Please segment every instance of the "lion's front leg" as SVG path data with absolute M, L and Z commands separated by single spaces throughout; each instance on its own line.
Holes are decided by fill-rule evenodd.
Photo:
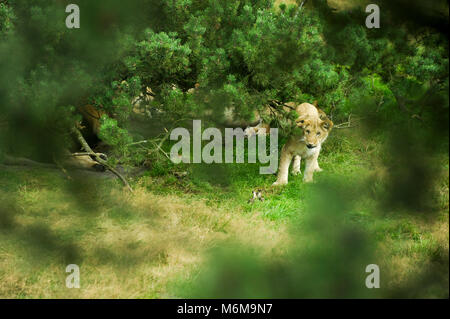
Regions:
M 295 155 L 293 160 L 292 173 L 294 175 L 302 174 L 301 173 L 301 157 L 299 155 Z
M 318 162 L 318 158 L 316 158 L 314 165 L 314 172 L 322 172 L 322 170 L 319 165 Z
M 315 155 L 306 159 L 305 165 L 304 178 L 304 182 L 312 182 L 313 180 L 313 175 L 316 170 L 317 166 L 318 166 L 317 161 L 318 155 L 319 154 Z
M 281 155 L 278 173 L 277 177 L 277 181 L 272 185 L 284 185 L 288 183 L 288 179 L 289 167 L 293 155 L 283 147 Z

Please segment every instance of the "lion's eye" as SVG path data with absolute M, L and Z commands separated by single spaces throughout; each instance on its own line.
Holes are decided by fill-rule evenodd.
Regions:
M 306 130 L 306 133 L 309 134 L 310 132 L 310 130 Z
M 317 132 L 317 136 L 320 136 L 321 133 L 319 132 Z

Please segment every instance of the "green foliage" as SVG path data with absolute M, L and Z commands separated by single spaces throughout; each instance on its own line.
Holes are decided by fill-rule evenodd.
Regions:
M 382 1 L 382 29 L 367 29 L 364 25 L 366 14 L 362 5 L 334 10 L 328 0 L 307 1 L 300 11 L 300 1 L 275 7 L 272 0 L 112 0 L 104 1 L 78 0 L 82 15 L 81 30 L 67 30 L 65 6 L 69 1 L 27 0 L 0 0 L 0 158 L 10 154 L 51 162 L 74 141 L 69 131 L 81 118 L 76 108 L 90 103 L 104 112 L 98 137 L 108 146 L 109 163 L 147 167 L 142 178 L 129 178 L 134 187 L 153 192 L 137 192 L 125 200 L 110 190 L 117 184 L 77 177 L 73 183 L 49 172 L 37 170 L 0 170 L 0 198 L 9 198 L 0 208 L 0 229 L 5 232 L 2 249 L 15 259 L 29 263 L 27 249 L 39 260 L 66 265 L 95 247 L 87 265 L 98 259 L 122 273 L 124 264 L 137 267 L 133 251 L 142 241 L 155 239 L 154 229 L 176 237 L 167 237 L 188 250 L 219 241 L 205 242 L 205 234 L 226 233 L 234 222 L 235 232 L 242 232 L 242 225 L 263 223 L 279 234 L 279 228 L 294 220 L 291 240 L 299 245 L 282 244 L 288 253 L 270 260 L 245 249 L 215 254 L 189 290 L 178 292 L 181 297 L 375 297 L 363 285 L 364 267 L 376 257 L 390 269 L 406 277 L 398 292 L 383 289 L 382 296 L 448 297 L 448 235 L 427 220 L 437 216 L 448 224 L 448 36 L 448 5 L 446 1 Z M 326 170 L 315 178 L 317 184 L 306 184 L 292 175 L 286 188 L 270 188 L 276 177 L 258 174 L 259 164 L 176 165 L 167 159 L 167 133 L 176 126 L 190 127 L 193 119 L 202 119 L 204 124 L 224 124 L 224 111 L 230 111 L 234 122 L 245 123 L 270 100 L 305 102 L 316 101 L 336 124 L 347 121 L 351 115 L 361 115 L 364 138 L 345 134 L 345 130 L 333 131 L 323 149 L 319 164 Z M 180 269 L 192 257 L 170 258 L 151 245 L 142 254 L 142 265 L 152 264 L 153 249 L 162 261 L 156 270 L 146 270 L 133 288 L 148 280 L 148 273 L 164 274 L 161 269 Z M 120 228 L 139 235 L 140 240 L 111 252 L 90 239 L 103 233 L 108 239 Z M 197 212 L 198 207 L 166 206 L 177 195 L 184 201 L 198 200 L 214 208 L 221 206 L 230 220 L 210 220 L 210 212 Z M 280 149 L 296 113 L 277 112 L 283 116 L 265 116 L 264 121 L 281 126 Z M 5 296 L 27 295 L 21 290 L 22 272 L 17 280 L 6 271 Z M 255 187 L 262 188 L 266 201 L 247 203 Z M 388 251 L 377 257 L 368 240 L 376 240 Z M 178 234 L 201 233 L 190 247 Z M 164 212 L 176 212 L 154 222 L 161 204 Z M 91 244 L 80 250 L 72 244 L 81 241 Z M 60 221 L 74 214 L 77 220 L 70 228 L 70 220 Z M 153 284 L 154 294 L 159 297 L 161 287 Z M 153 197 L 155 191 L 172 197 Z M 98 278 L 86 280 L 95 288 Z M 48 219 L 52 224 L 43 226 L 41 217 Z M 24 241 L 24 252 L 14 249 Z M 178 232 L 184 222 L 190 227 Z M 139 232 L 145 228 L 150 232 L 144 236 Z M 180 264 L 165 264 L 179 259 Z M 300 128 L 289 133 L 301 134 Z
M 6 35 L 12 31 L 13 27 L 13 22 L 15 17 L 11 8 L 4 3 L 0 3 L 0 37 L 2 37 Z
M 398 17 L 398 6 L 387 4 L 383 14 L 386 18 L 381 29 L 367 29 L 363 23 L 366 14 L 361 6 L 334 11 L 325 0 L 308 3 L 300 9 L 298 4 L 285 5 L 275 8 L 270 0 L 217 0 L 131 1 L 127 6 L 115 0 L 105 6 L 87 1 L 80 1 L 84 24 L 80 30 L 68 30 L 65 26 L 64 5 L 41 0 L 31 3 L 20 0 L 10 0 L 0 5 L 0 36 L 6 39 L 0 43 L 0 64 L 3 72 L 0 81 L 1 105 L 12 124 L 11 136 L 22 136 L 15 129 L 24 116 L 39 131 L 48 124 L 47 115 L 59 110 L 66 114 L 64 125 L 71 126 L 75 118 L 68 104 L 76 106 L 91 102 L 117 120 L 117 128 L 132 131 L 134 98 L 151 87 L 155 99 L 144 105 L 151 115 L 135 137 L 154 137 L 186 120 L 194 118 L 223 122 L 224 110 L 232 110 L 234 120 L 250 120 L 254 110 L 263 108 L 269 100 L 308 102 L 315 100 L 336 122 L 345 121 L 352 113 L 375 113 L 387 122 L 409 121 L 413 118 L 424 120 L 424 129 L 436 125 L 448 131 L 448 127 L 443 124 L 448 117 L 448 42 L 439 25 L 428 26 L 406 15 L 407 23 L 397 25 L 393 17 Z M 127 134 L 119 134 L 110 145 L 122 149 L 129 142 Z M 29 148 L 39 148 L 37 141 L 27 141 L 27 132 L 21 138 Z M 429 20 L 429 13 L 423 12 L 421 18 Z M 283 120 L 276 118 L 277 123 L 284 129 Z M 417 9 L 422 5 L 414 2 L 410 5 Z M 187 92 L 197 84 L 195 93 Z M 437 10 L 442 10 L 441 3 L 436 3 Z
M 127 145 L 132 142 L 132 138 L 125 129 L 118 127 L 117 120 L 109 118 L 105 116 L 101 120 L 101 126 L 99 134 L 99 137 L 109 145 L 113 147 L 115 151 L 125 157 L 130 154 L 126 151 L 128 151 Z
M 175 82 L 185 77 L 189 72 L 189 55 L 191 51 L 188 46 L 181 44 L 181 40 L 176 38 L 177 34 L 175 33 L 166 34 L 165 32 L 155 33 L 149 29 L 144 32 L 144 40 L 136 43 L 136 51 L 133 55 L 126 58 L 125 63 L 130 73 L 135 73 L 140 75 L 143 83 L 149 86 L 158 83 L 168 83 Z

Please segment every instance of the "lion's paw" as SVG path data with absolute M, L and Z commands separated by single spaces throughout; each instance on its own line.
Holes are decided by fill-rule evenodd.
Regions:
M 287 181 L 277 181 L 273 183 L 272 186 L 279 186 L 286 185 L 287 183 Z

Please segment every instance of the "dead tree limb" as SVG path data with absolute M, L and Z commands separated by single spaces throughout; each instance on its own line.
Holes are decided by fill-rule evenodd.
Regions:
M 89 156 L 93 157 L 99 163 L 109 170 L 119 178 L 131 193 L 133 190 L 125 178 L 114 168 L 104 160 L 96 153 L 92 150 L 88 144 L 79 130 L 75 127 L 74 128 L 73 126 L 72 131 L 75 135 L 82 146 L 83 149 L 87 152 Z
M 342 129 L 351 128 L 359 125 L 359 122 L 364 118 L 357 118 L 353 119 L 351 113 L 348 118 L 348 121 L 346 122 L 341 123 L 334 126 L 333 129 Z
M 166 157 L 170 160 L 171 160 L 169 155 L 162 149 L 162 146 L 167 139 L 169 138 L 170 134 L 170 133 L 165 127 L 164 129 L 166 133 L 161 137 L 156 138 L 154 139 L 144 140 L 127 144 L 127 146 L 135 146 L 144 144 L 151 143 L 155 146 L 155 148 L 151 150 L 146 148 L 148 150 L 148 154 L 156 153 L 157 152 L 161 152 Z M 160 141 L 159 142 L 159 143 L 156 142 Z

